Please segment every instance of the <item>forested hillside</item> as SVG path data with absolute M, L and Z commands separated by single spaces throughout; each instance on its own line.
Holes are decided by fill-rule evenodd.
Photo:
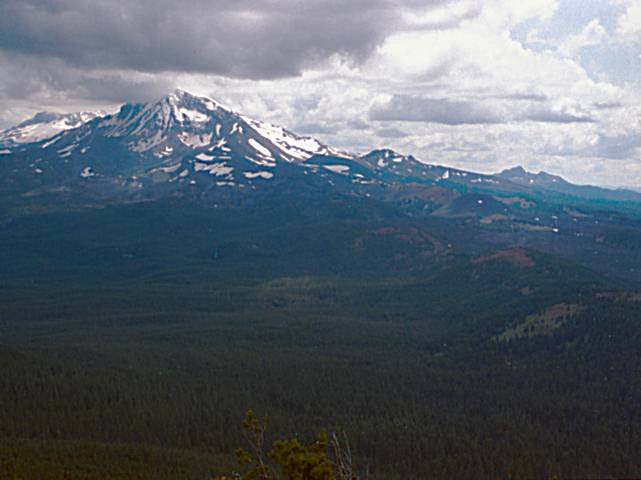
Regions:
M 196 208 L 186 199 L 15 215 L 10 227 L 0 232 L 2 264 L 0 301 L 0 459 L 21 478 L 99 478 L 200 479 L 234 470 L 233 450 L 244 443 L 238 423 L 249 408 L 271 417 L 268 439 L 298 437 L 311 440 L 320 429 L 348 434 L 359 467 L 371 466 L 372 478 L 509 478 L 516 478 L 634 476 L 641 472 L 638 398 L 641 394 L 639 369 L 641 304 L 635 286 L 547 254 L 519 247 L 499 248 L 477 236 L 469 226 L 408 216 L 384 204 L 348 202 L 337 198 L 290 207 L 287 203 Z

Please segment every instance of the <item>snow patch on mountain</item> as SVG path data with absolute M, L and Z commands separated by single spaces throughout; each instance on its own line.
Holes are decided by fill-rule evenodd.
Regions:
M 347 158 L 352 158 L 352 156 L 338 151 L 324 145 L 314 138 L 298 136 L 281 127 L 268 123 L 259 121 L 243 116 L 242 118 L 255 130 L 281 150 L 286 156 L 291 157 L 296 160 L 304 161 L 315 155 L 329 155 Z
M 157 168 L 150 171 L 150 173 L 174 173 L 180 169 L 182 165 L 179 161 L 177 163 L 170 165 Z
M 95 174 L 90 166 L 87 166 L 81 171 L 80 176 L 83 178 L 89 178 L 95 176 Z
M 268 158 L 273 159 L 273 157 L 269 149 L 268 149 L 252 138 L 251 137 L 248 141 L 248 142 L 257 152 L 263 156 Z
M 186 146 L 192 148 L 199 148 L 208 146 L 212 143 L 213 133 L 197 134 L 186 132 L 182 132 L 178 135 L 178 139 Z
M 77 146 L 78 145 L 72 144 L 57 151 L 58 155 L 59 153 L 62 158 L 62 156 L 66 156 L 72 152 Z
M 335 173 L 344 174 L 346 174 L 350 169 L 350 167 L 345 165 L 323 165 L 323 169 L 324 168 Z
M 206 163 L 202 163 L 196 162 L 193 168 L 197 171 L 204 171 L 208 172 L 212 175 L 217 176 L 225 176 L 231 174 L 235 168 L 227 166 L 225 162 L 214 163 L 212 164 Z
M 260 166 L 269 167 L 271 168 L 276 167 L 276 163 L 272 161 L 265 160 L 258 158 L 249 157 L 245 157 L 245 159 L 251 162 Z
M 199 123 L 206 122 L 209 118 L 209 116 L 196 110 L 192 110 L 184 108 L 179 109 L 179 111 L 182 116 L 187 118 L 193 123 Z
M 264 171 L 259 171 L 255 172 L 243 172 L 243 174 L 246 178 L 251 179 L 260 178 L 265 179 L 269 179 L 273 178 L 274 174 L 270 172 Z

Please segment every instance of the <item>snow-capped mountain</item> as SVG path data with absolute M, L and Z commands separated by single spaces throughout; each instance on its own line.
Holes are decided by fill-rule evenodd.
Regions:
M 456 169 L 422 163 L 411 155 L 402 155 L 388 149 L 378 149 L 361 156 L 340 152 L 313 138 L 297 135 L 281 127 L 250 118 L 225 107 L 211 98 L 196 96 L 182 90 L 177 90 L 155 102 L 144 104 L 124 104 L 117 113 L 100 117 L 60 132 L 50 138 L 23 144 L 5 157 L 0 167 L 12 189 L 17 187 L 33 196 L 43 192 L 79 192 L 119 198 L 123 196 L 154 197 L 172 192 L 179 193 L 205 191 L 214 195 L 229 188 L 251 190 L 272 186 L 280 191 L 309 188 L 340 188 L 351 194 L 371 195 L 370 190 L 387 185 L 408 183 L 431 185 L 463 183 L 494 186 L 502 181 L 485 175 L 472 175 Z
M 180 89 L 155 102 L 147 104 L 124 104 L 117 113 L 99 118 L 62 132 L 48 139 L 26 145 L 19 155 L 22 159 L 13 166 L 13 173 L 22 170 L 36 174 L 42 184 L 48 179 L 59 184 L 57 189 L 74 181 L 93 182 L 101 181 L 128 188 L 141 188 L 163 184 L 217 186 L 246 186 L 280 177 L 294 167 L 302 174 L 301 166 L 315 172 L 340 174 L 345 165 L 332 169 L 332 165 L 322 166 L 307 162 L 311 157 L 328 156 L 347 162 L 354 157 L 335 150 L 312 138 L 299 136 L 281 127 L 249 118 L 224 107 L 213 99 L 195 96 Z
M 50 112 L 39 112 L 33 117 L 13 127 L 0 132 L 0 146 L 6 149 L 24 144 L 39 142 L 52 137 L 60 132 L 80 127 L 83 124 L 96 118 L 106 116 L 105 112 L 89 112 L 69 113 L 65 114 Z
M 215 157 L 227 157 L 232 150 L 238 153 L 241 151 L 259 164 L 282 160 L 291 162 L 305 160 L 315 154 L 340 154 L 310 137 L 300 137 L 280 127 L 251 119 L 226 108 L 211 98 L 194 96 L 182 90 L 177 90 L 155 103 L 123 106 L 117 114 L 106 118 L 99 122 L 96 127 L 102 130 L 106 137 L 127 139 L 130 151 L 141 153 L 151 153 L 158 158 L 174 156 L 175 151 L 205 150 Z
M 2 133 L 0 149 L 0 193 L 14 197 L 18 194 L 31 198 L 40 194 L 65 193 L 104 198 L 155 198 L 169 194 L 181 195 L 204 192 L 207 196 L 273 188 L 281 192 L 340 188 L 342 192 L 352 195 L 387 197 L 405 186 L 410 189 L 433 187 L 445 188 L 457 194 L 461 191 L 523 192 L 554 185 L 566 189 L 569 184 L 559 177 L 540 174 L 535 175 L 516 169 L 497 175 L 484 175 L 443 166 L 426 164 L 409 155 L 403 155 L 388 149 L 377 149 L 361 156 L 338 151 L 313 138 L 297 135 L 281 127 L 250 118 L 224 106 L 211 98 L 195 96 L 180 89 L 154 102 L 145 104 L 125 104 L 114 114 L 89 113 L 65 115 L 43 113 Z M 571 186 L 582 194 L 593 194 L 582 187 Z

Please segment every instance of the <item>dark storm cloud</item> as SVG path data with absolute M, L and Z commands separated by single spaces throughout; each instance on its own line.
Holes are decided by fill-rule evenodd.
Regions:
M 433 5 L 447 4 L 449 0 L 326 0 L 320 1 L 284 0 L 135 0 L 88 1 L 84 0 L 3 0 L 0 4 L 0 48 L 6 51 L 60 59 L 73 66 L 87 68 L 129 69 L 145 72 L 172 71 L 210 73 L 239 78 L 264 79 L 292 76 L 336 53 L 354 61 L 365 59 L 388 36 L 402 26 L 402 12 L 411 9 L 425 9 Z
M 385 105 L 375 106 L 370 113 L 371 120 L 388 121 L 407 121 L 437 123 L 449 125 L 477 124 L 498 123 L 502 120 L 495 113 L 481 105 L 466 101 L 455 101 L 444 99 L 416 97 L 408 95 L 396 95 Z
M 78 80 L 76 89 L 78 98 L 85 98 L 112 103 L 129 102 L 146 102 L 155 101 L 165 95 L 174 88 L 173 83 L 157 78 L 137 81 L 117 75 L 113 76 L 85 77 Z
M 0 55 L 0 99 L 28 99 L 53 93 L 57 96 L 113 103 L 155 100 L 174 88 L 173 83 L 164 78 L 156 76 L 134 76 L 116 72 L 111 73 L 87 71 L 66 66 L 58 59 L 41 59 L 23 55 L 9 54 L 11 55 Z

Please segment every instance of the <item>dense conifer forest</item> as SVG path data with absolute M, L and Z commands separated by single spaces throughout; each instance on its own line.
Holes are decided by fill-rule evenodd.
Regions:
M 376 479 L 471 478 L 589 478 L 641 475 L 641 423 L 640 302 L 633 285 L 533 250 L 515 249 L 499 252 L 490 245 L 469 241 L 474 235 L 464 226 L 422 218 L 421 223 L 383 207 L 377 209 L 338 202 L 320 211 L 313 202 L 306 206 L 195 208 L 184 200 L 30 214 L 14 218 L 11 228 L 1 231 L 0 349 L 0 476 L 27 480 L 67 478 L 207 479 L 237 470 L 233 451 L 245 443 L 239 423 L 249 408 L 270 418 L 266 441 L 296 438 L 308 445 L 321 429 L 349 437 L 357 469 Z M 469 250 L 452 252 L 442 243 L 456 236 L 470 243 Z

